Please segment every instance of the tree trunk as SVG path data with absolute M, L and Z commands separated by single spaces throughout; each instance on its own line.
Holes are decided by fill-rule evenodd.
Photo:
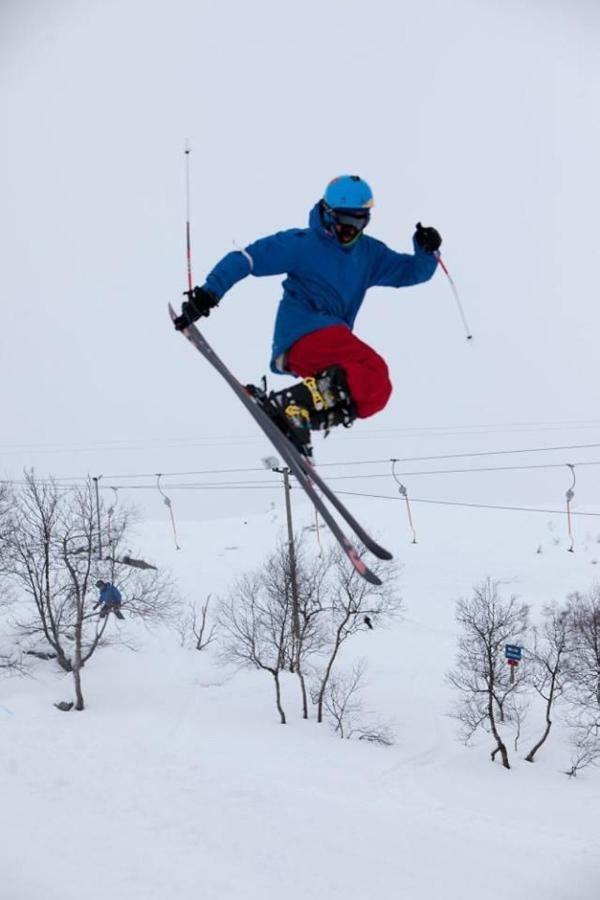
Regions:
M 74 669 L 70 659 L 66 656 L 59 646 L 56 658 L 57 662 L 60 666 L 65 672 L 70 672 Z
M 317 703 L 317 722 L 322 724 L 323 718 L 323 709 L 324 697 L 326 689 L 336 657 L 342 642 L 341 634 L 348 620 L 348 614 L 345 619 L 338 628 L 336 635 L 336 639 L 331 656 L 330 656 L 320 688 Z
M 323 710 L 324 696 L 335 658 L 339 645 L 336 645 L 333 653 L 328 663 L 319 691 L 317 705 L 317 722 L 322 724 L 323 718 Z
M 307 693 L 305 679 L 303 672 L 301 670 L 298 658 L 297 672 L 299 679 L 301 688 L 302 704 L 302 716 L 304 720 L 308 719 L 308 706 Z
M 281 692 L 280 687 L 279 674 L 277 670 L 272 670 L 273 677 L 274 677 L 276 693 L 276 703 L 277 707 L 280 717 L 281 724 L 286 724 L 286 717 L 281 702 Z
M 74 666 L 73 671 L 76 698 L 75 709 L 79 711 L 83 711 L 85 707 L 84 702 L 81 685 L 80 669 Z
M 502 760 L 502 764 L 506 769 L 510 769 L 508 753 L 506 746 L 502 740 L 496 726 L 493 708 L 493 702 L 494 702 L 492 694 L 490 692 L 488 706 L 488 716 L 492 733 L 495 739 L 497 744 L 496 748 L 492 751 L 491 756 L 493 762 L 498 752 L 500 752 Z
M 537 752 L 545 742 L 548 736 L 551 729 L 552 724 L 551 720 L 547 716 L 547 722 L 546 727 L 542 736 L 538 742 L 534 746 L 530 751 L 525 758 L 526 761 L 532 762 L 534 761 L 534 757 Z
M 533 762 L 534 760 L 534 756 L 544 743 L 549 735 L 552 725 L 550 714 L 554 697 L 554 687 L 555 679 L 553 675 L 549 694 L 547 699 L 545 716 L 546 720 L 546 726 L 543 735 L 530 751 L 525 758 L 526 761 Z
M 76 627 L 75 636 L 75 642 L 74 663 L 72 668 L 74 680 L 76 700 L 75 707 L 77 711 L 84 711 L 84 701 L 81 683 L 81 673 L 82 663 L 81 642 L 82 636 L 81 629 L 81 625 Z

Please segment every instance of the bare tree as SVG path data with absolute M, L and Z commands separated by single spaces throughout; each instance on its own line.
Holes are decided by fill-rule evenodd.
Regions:
M 240 576 L 226 600 L 221 603 L 218 619 L 219 629 L 221 633 L 221 657 L 224 662 L 269 672 L 274 679 L 276 704 L 281 724 L 286 724 L 286 716 L 282 705 L 280 676 L 290 655 L 292 600 L 285 595 L 274 596 L 266 587 L 263 575 L 261 571 L 252 574 Z
M 568 681 L 565 696 L 568 707 L 566 719 L 571 731 L 572 752 L 571 769 L 566 773 L 573 776 L 584 767 L 596 763 L 600 757 L 600 588 L 597 584 L 586 593 L 576 592 L 568 597 L 568 620 L 570 647 L 567 670 Z
M 287 608 L 291 605 L 292 611 L 291 628 L 284 668 L 297 675 L 300 683 L 303 719 L 308 718 L 308 694 L 304 670 L 311 657 L 321 649 L 324 641 L 319 622 L 319 615 L 322 610 L 323 586 L 327 577 L 328 566 L 321 558 L 307 557 L 304 539 L 300 538 L 294 541 L 294 561 L 290 560 L 290 542 L 281 540 L 275 552 L 269 559 L 263 571 L 264 586 L 274 604 L 281 603 Z
M 350 670 L 342 671 L 335 670 L 331 675 L 327 684 L 323 703 L 324 713 L 334 732 L 342 739 L 352 739 L 356 736 L 358 740 L 390 747 L 394 742 L 393 730 L 388 724 L 374 717 L 364 706 L 362 696 L 363 679 L 366 672 L 366 661 L 358 660 Z M 312 690 L 313 702 L 317 701 L 315 694 L 316 685 Z
M 323 708 L 332 723 L 333 731 L 338 734 L 341 739 L 349 738 L 357 727 L 359 718 L 363 712 L 363 705 L 360 696 L 360 688 L 366 669 L 366 663 L 362 660 L 354 664 L 349 673 L 338 672 L 331 675 L 327 684 L 323 699 Z M 314 698 L 314 703 L 318 702 L 318 693 Z
M 13 498 L 13 494 L 10 483 L 4 482 L 0 482 L 0 576 L 5 571 L 6 555 L 7 539 L 10 532 L 13 518 L 11 512 Z
M 382 585 L 374 585 L 361 578 L 354 569 L 348 566 L 344 552 L 336 545 L 329 552 L 325 559 L 325 573 L 316 602 L 320 634 L 326 659 L 319 677 L 319 682 L 313 694 L 316 700 L 318 722 L 322 722 L 324 705 L 327 688 L 335 664 L 343 645 L 349 638 L 365 628 L 365 616 L 381 625 L 400 613 L 402 602 L 397 590 L 398 567 L 387 562 L 384 567 L 378 560 L 371 566 L 375 574 L 383 574 L 385 579 Z
M 109 564 L 109 580 L 119 583 L 129 616 L 140 617 L 146 622 L 170 620 L 174 603 L 173 590 L 168 578 L 156 572 L 141 573 L 115 563 L 114 558 L 108 563 L 98 560 L 98 549 L 106 535 L 97 533 L 98 511 L 101 521 L 108 521 L 103 509 L 96 511 L 91 481 L 77 489 L 61 490 L 53 480 L 41 481 L 29 471 L 23 488 L 15 494 L 12 525 L 4 546 L 5 570 L 18 592 L 31 600 L 32 614 L 15 622 L 18 631 L 34 651 L 39 644 L 51 648 L 60 667 L 73 674 L 77 709 L 84 709 L 80 671 L 99 646 L 107 642 L 106 634 L 109 618 L 100 619 L 91 609 L 97 598 L 95 582 Z M 116 550 L 127 535 L 130 524 L 130 513 L 122 512 L 110 520 L 110 545 Z
M 572 647 L 570 658 L 569 672 L 571 685 L 570 698 L 573 703 L 589 709 L 600 717 L 600 586 L 595 586 L 587 593 L 575 592 L 568 597 L 568 613 L 569 631 Z
M 543 733 L 524 758 L 532 763 L 536 754 L 548 738 L 552 725 L 552 714 L 554 706 L 564 692 L 567 673 L 569 646 L 569 609 L 562 609 L 555 605 L 544 608 L 544 621 L 541 628 L 534 628 L 533 648 L 530 654 L 530 675 L 532 686 L 545 703 L 545 727 Z
M 7 673 L 17 673 L 24 674 L 24 669 L 21 658 L 16 652 L 0 650 L 0 671 L 3 671 Z
M 208 611 L 212 595 L 208 595 L 204 603 L 199 606 L 196 601 L 189 603 L 184 613 L 177 622 L 176 627 L 180 636 L 181 646 L 186 646 L 190 640 L 196 650 L 201 651 L 210 645 L 216 638 L 216 623 L 208 621 Z
M 510 722 L 514 729 L 514 739 L 513 743 L 514 751 L 517 753 L 523 725 L 526 719 L 530 704 L 528 700 L 522 698 L 520 694 L 512 693 L 509 698 L 506 721 Z
M 397 569 L 387 564 L 385 585 L 374 586 L 361 579 L 352 568 L 349 572 L 344 554 L 336 547 L 323 557 L 308 559 L 301 541 L 295 543 L 295 594 L 292 589 L 289 544 L 282 541 L 260 570 L 238 580 L 226 601 L 222 603 L 218 619 L 221 633 L 222 658 L 226 661 L 270 671 L 275 681 L 277 706 L 281 721 L 286 722 L 281 705 L 280 674 L 285 670 L 298 674 L 301 686 L 303 718 L 308 718 L 307 692 L 304 670 L 316 658 L 325 659 L 316 684 L 311 691 L 317 710 L 318 722 L 322 721 L 327 687 L 342 645 L 352 635 L 364 628 L 365 614 L 381 623 L 399 610 L 400 600 L 395 593 L 394 579 Z
M 6 578 L 7 548 L 7 538 L 11 529 L 11 516 L 12 496 L 11 487 L 8 483 L 0 482 L 0 611 L 5 610 L 12 604 L 13 600 L 10 590 L 10 584 Z M 0 670 L 11 672 L 18 670 L 21 665 L 13 647 L 3 643 L 0 647 Z
M 571 738 L 572 751 L 570 768 L 564 772 L 570 777 L 574 777 L 582 770 L 591 765 L 597 765 L 600 760 L 600 737 L 597 725 L 593 722 L 583 717 L 581 721 L 574 725 Z
M 508 750 L 500 734 L 499 727 L 507 700 L 521 689 L 525 680 L 521 668 L 513 681 L 509 676 L 503 651 L 506 643 L 521 643 L 526 633 L 528 622 L 528 606 L 513 597 L 506 601 L 499 593 L 499 584 L 489 578 L 475 588 L 471 598 L 458 600 L 455 616 L 462 630 L 458 642 L 458 653 L 455 668 L 448 673 L 448 681 L 459 693 L 459 699 L 452 714 L 461 723 L 464 741 L 468 741 L 479 727 L 492 734 L 496 745 L 491 752 L 492 761 L 500 753 L 503 767 L 510 769 Z

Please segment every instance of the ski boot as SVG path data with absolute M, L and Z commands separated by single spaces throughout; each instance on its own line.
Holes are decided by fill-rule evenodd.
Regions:
M 356 410 L 349 391 L 344 371 L 340 366 L 334 365 L 313 376 L 307 377 L 300 382 L 280 391 L 267 393 L 264 381 L 262 390 L 251 385 L 246 388 L 301 453 L 310 458 L 312 454 L 311 431 L 319 430 L 328 433 L 331 428 L 340 424 L 348 428 L 356 417 Z

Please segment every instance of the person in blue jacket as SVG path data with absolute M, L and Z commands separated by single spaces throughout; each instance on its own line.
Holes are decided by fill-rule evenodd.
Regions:
M 187 292 L 174 328 L 181 330 L 211 311 L 231 287 L 250 274 L 259 277 L 286 273 L 275 325 L 271 358 L 271 371 L 299 376 L 303 381 L 261 398 L 302 451 L 310 455 L 310 431 L 350 425 L 356 417 L 367 418 L 385 407 L 392 390 L 387 365 L 380 355 L 353 334 L 354 322 L 368 289 L 375 286 L 404 287 L 428 281 L 435 271 L 441 239 L 437 229 L 417 224 L 413 239 L 414 254 L 399 253 L 364 233 L 375 201 L 369 184 L 357 175 L 342 175 L 332 180 L 310 214 L 308 228 L 287 230 L 259 239 L 245 248 L 228 253 L 210 272 L 203 286 Z M 259 390 L 247 387 L 260 399 Z
M 100 607 L 99 618 L 106 618 L 112 612 L 119 619 L 124 619 L 121 609 L 122 597 L 118 589 L 111 583 L 99 579 L 96 583 L 96 586 L 99 590 L 99 597 L 93 608 L 95 610 Z

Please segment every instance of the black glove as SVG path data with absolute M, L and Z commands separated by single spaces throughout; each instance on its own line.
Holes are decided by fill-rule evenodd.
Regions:
M 423 227 L 419 221 L 416 226 L 416 231 L 414 237 L 417 244 L 425 251 L 431 253 L 438 251 L 442 243 L 442 239 L 438 231 L 432 227 Z
M 174 320 L 174 326 L 177 331 L 182 330 L 201 317 L 209 315 L 212 308 L 218 305 L 220 298 L 211 292 L 196 286 L 193 290 L 184 292 L 189 299 L 182 303 L 182 308 L 181 315 Z

